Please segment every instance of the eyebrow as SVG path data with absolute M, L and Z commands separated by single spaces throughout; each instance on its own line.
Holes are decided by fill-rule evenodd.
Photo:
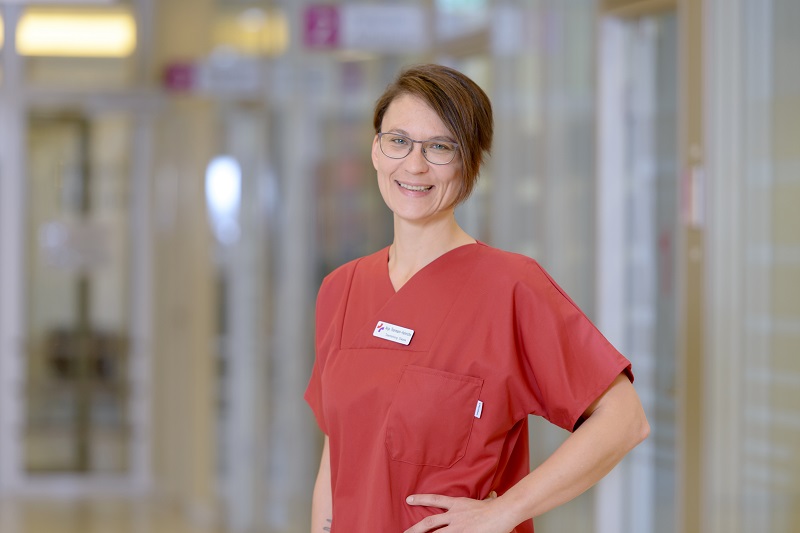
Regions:
M 453 143 L 457 142 L 455 139 L 448 135 L 436 135 L 424 140 L 426 141 L 439 140 L 448 141 Z M 410 138 L 412 138 L 409 133 L 405 130 L 398 128 L 392 128 L 387 132 L 400 134 Z

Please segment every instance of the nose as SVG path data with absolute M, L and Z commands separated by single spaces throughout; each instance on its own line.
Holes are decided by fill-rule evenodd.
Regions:
M 422 143 L 413 140 L 412 150 L 405 159 L 408 163 L 408 166 L 416 172 L 420 172 L 426 170 L 429 164 L 423 152 L 423 148 Z

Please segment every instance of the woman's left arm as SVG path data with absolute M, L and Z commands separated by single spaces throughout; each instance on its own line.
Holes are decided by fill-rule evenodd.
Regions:
M 407 500 L 407 504 L 443 508 L 447 513 L 429 516 L 404 533 L 424 533 L 438 528 L 441 533 L 507 533 L 523 521 L 540 515 L 578 496 L 599 481 L 633 448 L 649 435 L 649 426 L 636 391 L 625 374 L 620 374 L 609 387 L 583 414 L 584 421 L 550 457 L 504 494 L 495 499 L 483 501 L 439 495 L 411 495 Z

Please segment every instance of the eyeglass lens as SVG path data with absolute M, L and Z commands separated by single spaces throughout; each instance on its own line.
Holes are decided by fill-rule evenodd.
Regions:
M 389 133 L 380 133 L 380 147 L 383 153 L 388 157 L 395 159 L 400 159 L 405 157 L 413 150 L 413 146 L 416 142 L 421 144 L 424 157 L 431 163 L 439 165 L 448 164 L 454 159 L 457 148 L 457 144 L 451 142 L 440 140 L 415 141 L 404 135 Z

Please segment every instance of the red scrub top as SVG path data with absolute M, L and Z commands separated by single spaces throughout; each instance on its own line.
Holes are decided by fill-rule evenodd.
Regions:
M 388 248 L 344 265 L 325 278 L 318 294 L 316 317 L 316 360 L 305 396 L 323 432 L 329 436 L 333 502 L 332 533 L 401 532 L 427 516 L 444 510 L 406 505 L 405 499 L 409 494 L 427 493 L 483 499 L 493 490 L 501 495 L 530 472 L 527 415 L 536 414 L 571 432 L 584 410 L 624 371 L 630 373 L 630 365 L 534 260 L 478 243 L 459 247 L 441 256 L 414 275 L 398 292 L 393 289 L 388 272 Z M 373 335 L 384 326 L 414 330 L 407 345 Z M 515 528 L 514 533 L 533 533 L 531 519 Z

